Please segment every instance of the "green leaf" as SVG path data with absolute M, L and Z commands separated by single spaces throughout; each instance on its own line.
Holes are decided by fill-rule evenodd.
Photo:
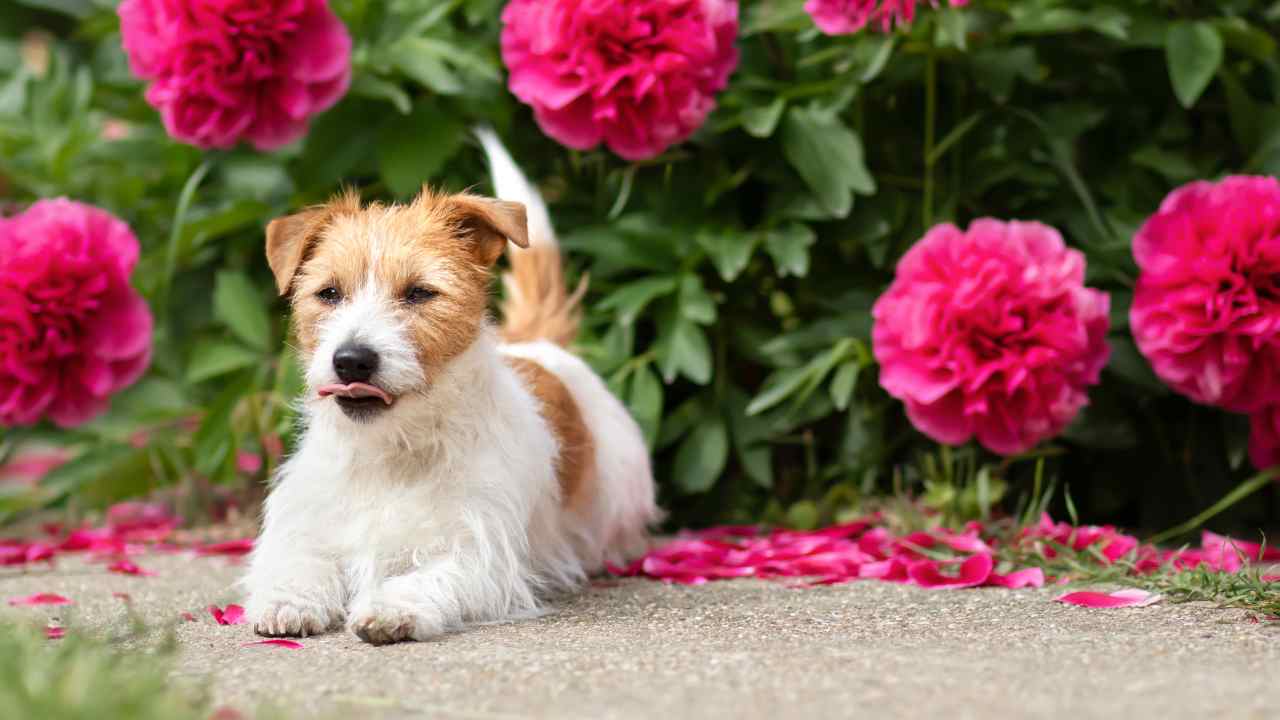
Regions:
M 1009 100 L 1018 79 L 1032 83 L 1040 81 L 1043 75 L 1034 47 L 1027 45 L 1021 45 L 1006 48 L 992 47 L 977 50 L 968 57 L 974 81 L 998 102 L 1003 103 Z
M 751 106 L 742 110 L 740 116 L 744 130 L 753 137 L 764 139 L 772 136 L 786 108 L 786 99 L 780 96 L 767 105 Z
M 816 528 L 820 520 L 820 513 L 816 504 L 810 500 L 800 500 L 790 506 L 787 511 L 786 522 L 789 527 L 801 530 L 810 530 Z
M 938 14 L 937 38 L 939 47 L 953 47 L 962 51 L 967 50 L 967 12 L 960 8 L 950 7 Z
M 684 275 L 680 282 L 679 305 L 681 316 L 696 323 L 706 325 L 715 322 L 717 315 L 715 302 L 705 289 L 699 276 L 691 273 Z
M 723 419 L 718 416 L 714 416 L 701 423 L 684 440 L 677 451 L 674 465 L 675 483 L 682 492 L 689 494 L 702 493 L 712 488 L 726 466 L 729 449 L 729 441 L 727 429 Z
M 762 390 L 750 403 L 745 410 L 748 415 L 756 415 L 778 404 L 783 400 L 793 396 L 797 404 L 803 403 L 829 374 L 835 368 L 847 358 L 856 355 L 858 342 L 850 338 L 845 338 L 838 341 L 825 352 L 813 357 L 804 366 L 783 369 L 776 372 L 767 379 Z
M 702 397 L 695 395 L 679 405 L 664 418 L 656 444 L 659 449 L 668 447 L 684 436 L 695 426 L 700 422 L 709 404 L 703 401 Z
M 411 114 L 392 118 L 383 126 L 377 142 L 377 155 L 383 180 L 392 192 L 400 196 L 410 196 L 420 191 L 424 183 L 434 178 L 459 149 L 465 137 L 465 127 L 455 115 L 441 110 L 434 102 L 422 102 L 416 106 Z
M 775 372 L 766 380 L 761 390 L 751 401 L 745 410 L 748 415 L 756 415 L 777 405 L 798 390 L 810 376 L 813 368 L 809 365 L 799 367 L 785 368 Z
M 228 327 L 234 334 L 253 348 L 265 352 L 270 346 L 270 323 L 265 309 L 266 305 L 261 294 L 243 273 L 235 271 L 222 271 L 217 274 L 213 300 L 215 317 Z
M 197 383 L 263 362 L 262 354 L 244 347 L 238 343 L 217 341 L 206 341 L 196 346 L 187 370 L 188 382 Z
M 696 242 L 706 251 L 724 281 L 731 282 L 738 277 L 746 267 L 757 244 L 757 237 L 753 234 L 738 233 L 728 230 L 706 230 L 698 233 L 695 237 Z
M 460 78 L 447 65 L 437 46 L 422 38 L 405 38 L 394 45 L 389 54 L 393 65 L 412 80 L 440 94 L 450 95 L 462 92 L 465 87 Z
M 87 18 L 93 11 L 93 0 L 16 0 L 20 4 L 40 9 L 48 10 L 72 16 L 78 19 Z
M 810 227 L 801 223 L 791 223 L 766 232 L 764 242 L 766 249 L 773 259 L 779 275 L 783 277 L 790 275 L 804 278 L 808 273 L 810 265 L 809 247 L 816 241 L 816 235 Z
M 787 113 L 782 128 L 783 154 L 808 185 L 817 200 L 833 217 L 842 218 L 847 216 L 852 209 L 854 192 L 866 195 L 874 194 L 876 190 L 875 182 L 865 164 L 863 148 L 858 136 L 835 116 L 818 110 L 792 107 Z
M 661 425 L 663 405 L 663 391 L 661 381 L 647 365 L 638 369 L 632 375 L 627 400 L 628 408 L 641 428 L 648 447 L 652 449 L 657 438 Z
M 685 318 L 681 317 L 676 319 L 669 334 L 664 338 L 658 349 L 659 363 L 665 381 L 672 382 L 679 373 L 698 384 L 706 384 L 712 377 L 712 359 L 710 347 L 703 330 L 696 324 Z
M 618 323 L 629 326 L 634 323 L 642 310 L 652 301 L 675 291 L 677 287 L 677 279 L 667 276 L 647 278 L 627 284 L 611 293 L 598 303 L 597 308 L 601 310 L 615 310 Z
M 831 382 L 829 389 L 833 404 L 838 410 L 843 411 L 849 407 L 859 374 L 861 366 L 856 362 L 851 361 L 843 364 L 838 368 Z
M 236 408 L 250 391 L 250 384 L 242 380 L 223 387 L 207 408 L 199 428 L 192 438 L 195 470 L 205 476 L 213 476 L 228 459 L 234 444 L 234 433 L 231 423 Z
M 858 80 L 863 84 L 867 84 L 876 78 L 884 69 L 892 56 L 897 38 L 889 33 L 880 37 L 873 43 L 861 43 L 858 47 L 859 55 L 864 54 L 864 49 L 870 50 L 871 54 L 865 63 L 863 70 Z
M 1170 28 L 1166 37 L 1166 57 L 1170 78 L 1176 95 L 1183 108 L 1192 108 L 1203 93 L 1222 64 L 1224 55 L 1224 45 L 1222 37 L 1211 24 L 1203 22 L 1178 22 Z
M 367 73 L 358 74 L 352 84 L 350 90 L 351 94 L 372 99 L 388 101 L 402 114 L 409 114 L 412 110 L 412 101 L 409 95 L 399 84 Z
M 56 495 L 61 495 L 77 491 L 85 485 L 99 480 L 112 474 L 113 470 L 137 455 L 140 451 L 128 445 L 120 444 L 110 444 L 91 448 L 75 458 L 52 470 L 40 479 L 40 485 Z

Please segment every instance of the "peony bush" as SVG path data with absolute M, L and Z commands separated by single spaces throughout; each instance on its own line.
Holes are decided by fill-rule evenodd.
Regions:
M 292 445 L 298 371 L 286 348 L 287 322 L 261 254 L 268 219 L 325 198 L 346 183 L 381 201 L 409 197 L 424 183 L 487 191 L 487 172 L 467 128 L 492 124 L 548 198 L 569 258 L 571 280 L 590 277 L 580 351 L 628 404 L 650 441 L 672 526 L 759 521 L 807 527 L 851 516 L 868 496 L 897 489 L 958 517 L 1035 508 L 1128 527 L 1163 527 L 1188 517 L 1280 458 L 1276 317 L 1280 255 L 1280 52 L 1271 38 L 1276 10 L 1263 0 L 1208 7 L 1140 1 L 690 0 L 268 0 L 34 0 L 0 5 L 0 479 L 20 476 L 19 491 L 0 482 L 0 521 L 41 506 L 94 507 L 162 486 L 211 513 L 252 497 Z M 1224 531 L 1280 522 L 1272 486 L 1217 519 Z M 7 471 L 12 450 L 58 457 L 38 473 Z

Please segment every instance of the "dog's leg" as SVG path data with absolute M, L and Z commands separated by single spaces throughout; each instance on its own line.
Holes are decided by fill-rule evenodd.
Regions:
M 339 565 L 335 560 L 323 557 L 295 544 L 263 536 L 252 557 L 250 570 L 243 582 L 247 589 L 246 613 L 258 634 L 266 636 L 302 636 L 315 635 L 340 626 L 344 616 L 345 589 Z
M 527 562 L 513 538 L 500 539 L 492 532 L 482 532 L 455 545 L 451 550 L 403 574 L 384 579 L 356 593 L 348 613 L 347 628 L 363 640 L 372 644 L 384 644 L 408 640 L 429 640 L 461 627 L 467 621 L 496 620 L 536 609 L 537 601 L 528 581 Z
M 463 602 L 458 587 L 469 580 L 474 584 L 475 578 L 469 578 L 456 561 L 450 559 L 436 562 L 407 574 L 387 579 L 354 598 L 347 622 L 348 629 L 364 641 L 377 645 L 409 640 L 429 640 L 462 623 Z

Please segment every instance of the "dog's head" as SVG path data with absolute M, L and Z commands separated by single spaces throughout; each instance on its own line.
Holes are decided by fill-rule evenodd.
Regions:
M 528 247 L 525 211 L 523 205 L 464 194 L 444 195 L 425 190 L 407 205 L 362 204 L 356 194 L 348 192 L 323 205 L 271 221 L 266 232 L 266 254 L 280 293 L 291 297 L 298 350 L 305 366 L 309 400 L 335 403 L 348 419 L 359 422 L 373 421 L 394 409 L 399 402 L 427 394 L 434 379 L 475 341 L 486 321 L 490 271 L 508 241 Z

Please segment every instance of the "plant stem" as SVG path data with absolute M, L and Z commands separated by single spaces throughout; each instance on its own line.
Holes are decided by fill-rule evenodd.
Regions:
M 1244 481 L 1213 505 L 1185 522 L 1155 535 L 1148 540 L 1152 544 L 1156 544 L 1195 530 L 1214 517 L 1271 483 L 1280 473 L 1280 465 L 1262 472 Z
M 159 295 L 159 310 L 162 316 L 161 327 L 167 327 L 170 293 L 176 271 L 179 247 L 189 208 L 199 185 L 212 166 L 212 157 L 203 161 L 188 178 L 180 193 L 169 235 L 164 270 L 162 290 Z
M 937 93 L 937 61 L 934 48 L 930 45 L 926 58 L 925 132 L 923 154 L 924 162 L 922 215 L 923 230 L 927 231 L 933 224 L 934 184 L 934 150 L 936 135 Z

